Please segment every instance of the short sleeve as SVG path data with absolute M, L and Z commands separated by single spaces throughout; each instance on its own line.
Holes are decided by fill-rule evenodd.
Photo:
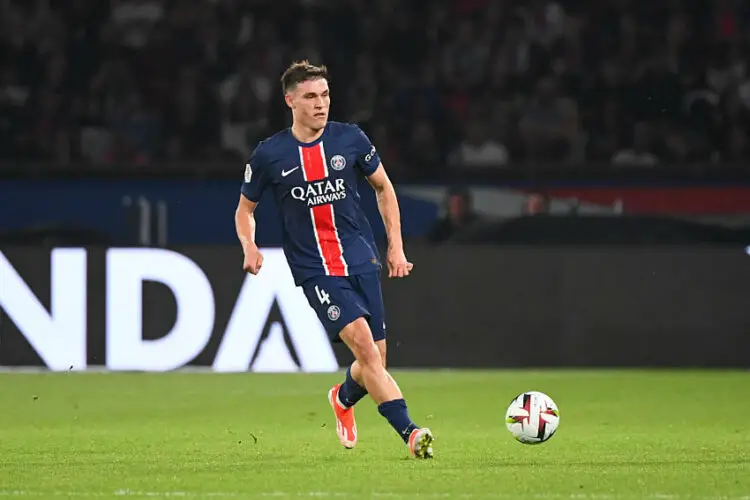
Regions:
M 355 151 L 357 158 L 357 164 L 362 173 L 366 176 L 372 175 L 377 169 L 380 163 L 380 157 L 375 147 L 371 142 L 367 135 L 363 132 L 359 126 L 354 125 L 355 140 L 354 143 Z
M 241 189 L 242 194 L 249 200 L 257 203 L 263 194 L 268 183 L 267 168 L 264 161 L 260 147 L 256 147 L 245 167 L 243 183 Z

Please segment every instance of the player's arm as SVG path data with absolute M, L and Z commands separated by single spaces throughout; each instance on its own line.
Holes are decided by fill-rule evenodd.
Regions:
M 254 213 L 257 203 L 250 200 L 242 193 L 235 214 L 235 222 L 236 232 L 244 253 L 243 271 L 257 274 L 262 266 L 263 258 L 255 242 L 255 237 L 256 223 Z
M 380 160 L 378 152 L 367 136 L 356 124 L 353 128 L 353 144 L 358 156 L 357 164 L 360 171 L 368 180 L 370 184 L 376 192 L 378 207 L 385 226 L 388 241 L 387 262 L 390 277 L 406 277 L 414 266 L 407 261 L 404 252 L 401 230 L 400 214 L 398 202 L 394 188 Z
M 367 177 L 368 181 L 375 191 L 379 210 L 385 226 L 388 243 L 388 249 L 403 250 L 403 244 L 401 232 L 400 216 L 400 212 L 394 187 L 381 162 L 374 173 Z
M 259 272 L 263 262 L 263 258 L 256 244 L 256 222 L 254 214 L 258 203 L 267 185 L 267 179 L 262 166 L 264 162 L 258 147 L 253 153 L 248 164 L 246 165 L 240 198 L 235 214 L 235 226 L 237 235 L 242 247 L 244 255 L 243 270 L 254 274 Z
M 388 242 L 387 261 L 389 272 L 389 277 L 403 277 L 408 276 L 413 267 L 412 263 L 408 262 L 405 256 L 401 230 L 400 211 L 394 187 L 382 164 L 378 163 L 377 167 L 373 173 L 366 178 L 375 191 L 379 210 L 384 223 Z

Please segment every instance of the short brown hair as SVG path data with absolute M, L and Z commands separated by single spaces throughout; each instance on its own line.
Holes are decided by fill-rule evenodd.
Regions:
M 281 78 L 281 82 L 282 90 L 285 95 L 288 90 L 291 90 L 299 84 L 305 81 L 321 78 L 328 80 L 328 71 L 326 65 L 317 66 L 313 65 L 307 60 L 293 62 L 285 71 Z

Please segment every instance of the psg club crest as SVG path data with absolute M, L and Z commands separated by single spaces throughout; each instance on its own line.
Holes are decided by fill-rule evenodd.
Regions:
M 336 155 L 331 158 L 331 159 L 330 163 L 332 168 L 337 171 L 340 171 L 344 169 L 346 165 L 346 161 L 344 157 L 340 155 Z
M 341 313 L 339 307 L 335 305 L 331 305 L 328 309 L 327 311 L 327 315 L 328 317 L 331 321 L 335 321 L 339 319 Z

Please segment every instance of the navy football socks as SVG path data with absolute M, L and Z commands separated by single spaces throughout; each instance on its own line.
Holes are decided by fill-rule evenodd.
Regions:
M 412 431 L 418 427 L 411 419 L 408 413 L 406 403 L 404 399 L 398 399 L 385 402 L 378 406 L 379 413 L 388 420 L 391 425 L 407 444 Z
M 412 431 L 418 427 L 411 419 L 404 399 L 397 399 L 385 402 L 378 406 L 378 410 L 381 415 L 387 419 L 390 424 L 407 444 Z M 367 390 L 358 384 L 351 376 L 351 368 L 347 368 L 346 377 L 344 382 L 339 389 L 338 398 L 340 403 L 348 408 L 353 406 L 368 394 Z
M 347 369 L 345 381 L 341 386 L 339 390 L 338 397 L 341 404 L 348 408 L 354 405 L 368 394 L 367 390 L 358 384 L 351 376 L 351 367 Z

